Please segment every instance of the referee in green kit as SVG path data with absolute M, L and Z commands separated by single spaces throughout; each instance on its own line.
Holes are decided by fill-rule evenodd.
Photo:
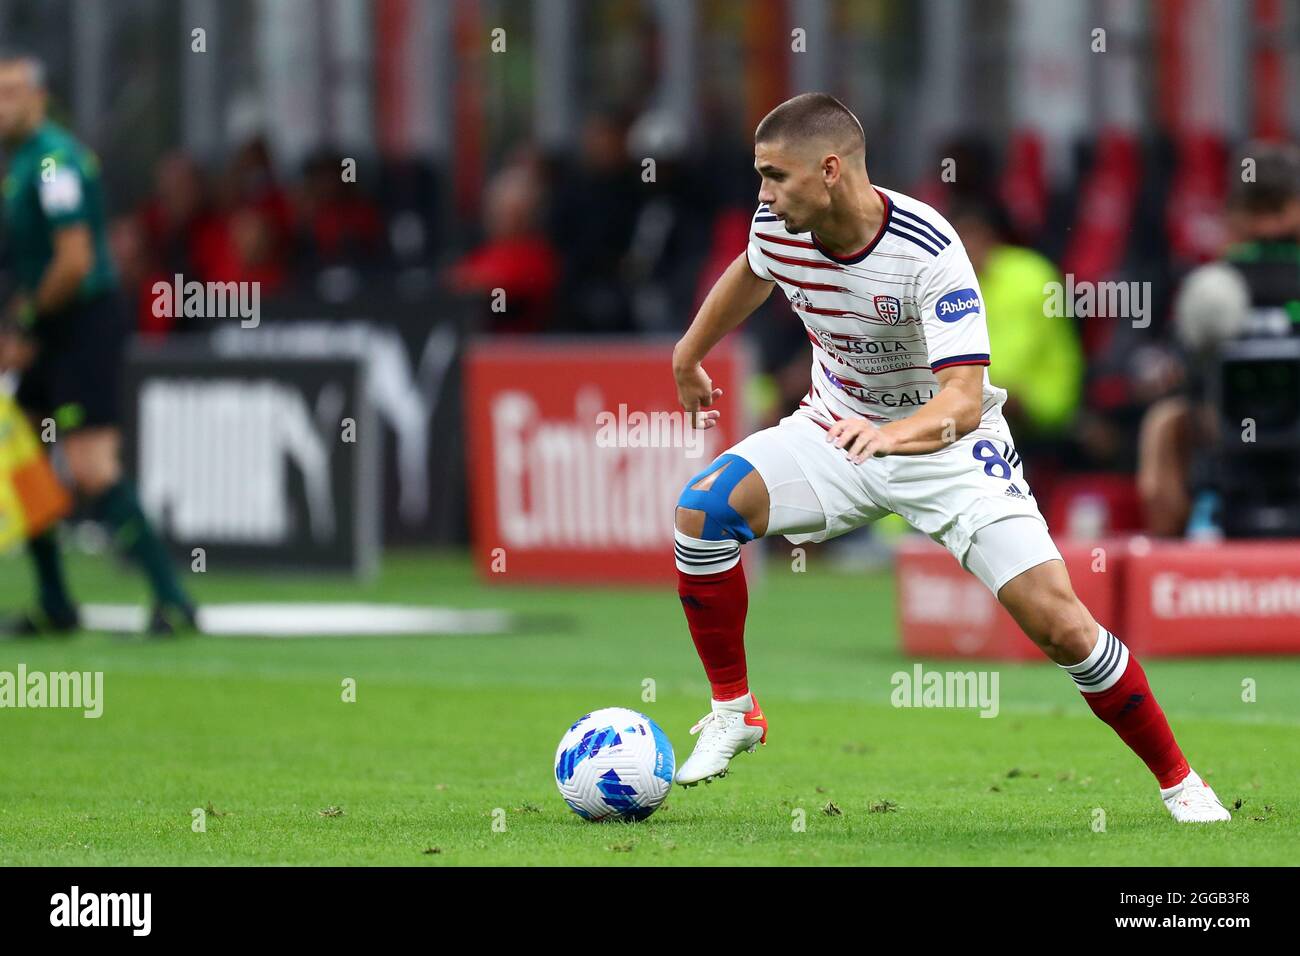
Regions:
M 120 455 L 118 379 L 129 332 L 107 246 L 100 170 L 97 157 L 65 130 L 47 119 L 43 64 L 31 55 L 0 53 L 0 137 L 8 163 L 2 186 L 8 265 L 19 290 L 0 316 L 0 370 L 17 369 L 21 376 L 15 400 L 37 423 L 53 419 L 56 445 L 62 449 L 73 490 L 144 573 L 155 597 L 150 631 L 164 636 L 195 629 L 196 608 L 179 582 L 170 558 L 141 508 L 135 490 L 123 476 Z M 35 608 L 0 623 L 0 634 L 23 635 L 72 632 L 80 628 L 77 608 L 67 589 L 54 528 L 28 542 L 40 594 Z

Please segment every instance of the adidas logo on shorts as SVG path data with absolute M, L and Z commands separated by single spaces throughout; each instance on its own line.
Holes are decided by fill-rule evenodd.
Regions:
M 1020 491 L 1014 483 L 1008 486 L 1004 493 L 1005 496 L 1017 498 L 1023 500 L 1027 500 L 1025 494 Z

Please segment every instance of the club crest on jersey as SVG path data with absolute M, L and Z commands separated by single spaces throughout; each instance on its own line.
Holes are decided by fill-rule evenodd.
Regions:
M 876 295 L 873 299 L 873 303 L 880 318 L 892 325 L 897 325 L 901 317 L 901 302 L 897 297 L 886 295 Z
M 979 313 L 980 309 L 979 296 L 973 288 L 964 288 L 949 293 L 941 297 L 936 304 L 936 315 L 942 321 L 951 323 L 959 320 L 970 313 Z
M 793 309 L 799 310 L 806 309 L 810 304 L 810 299 L 802 289 L 796 288 L 789 296 L 789 300 Z

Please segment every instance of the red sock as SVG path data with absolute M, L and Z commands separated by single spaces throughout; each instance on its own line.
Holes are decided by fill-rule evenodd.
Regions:
M 1083 697 L 1097 716 L 1111 726 L 1121 738 L 1146 764 L 1163 788 L 1175 786 L 1189 774 L 1189 766 L 1175 739 L 1164 714 L 1149 686 L 1145 673 L 1135 656 L 1129 653 L 1126 667 L 1118 681 L 1108 689 L 1099 693 L 1082 693 Z
M 746 581 L 741 563 L 728 570 L 708 575 L 688 574 L 678 569 L 678 591 L 687 619 L 692 638 L 712 688 L 712 697 L 716 700 L 730 700 L 748 693 L 744 637 L 748 598 Z

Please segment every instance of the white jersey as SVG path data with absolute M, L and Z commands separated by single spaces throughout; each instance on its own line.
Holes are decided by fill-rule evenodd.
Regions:
M 949 223 L 930 206 L 905 195 L 876 187 L 886 205 L 884 218 L 876 237 L 860 252 L 840 258 L 821 247 L 812 232 L 789 234 L 764 203 L 752 219 L 747 252 L 749 266 L 758 277 L 777 282 L 804 323 L 813 348 L 812 385 L 798 412 L 826 427 L 838 419 L 857 417 L 880 423 L 905 418 L 939 392 L 934 372 L 960 365 L 990 365 L 989 342 L 980 287 L 961 241 Z M 983 388 L 983 418 L 995 415 L 1006 398 L 1005 390 L 992 386 L 986 369 Z

